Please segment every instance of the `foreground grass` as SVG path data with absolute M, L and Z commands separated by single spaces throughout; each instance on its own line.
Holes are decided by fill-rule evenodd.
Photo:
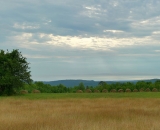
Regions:
M 65 98 L 47 99 L 30 100 L 27 96 L 23 96 L 26 97 L 22 99 L 18 98 L 2 98 L 0 101 L 0 129 L 5 130 L 159 130 L 160 126 L 160 111 L 159 113 L 160 107 L 160 99 L 152 98 L 91 98 L 93 99 L 87 98 Z M 37 96 L 43 95 L 42 93 Z

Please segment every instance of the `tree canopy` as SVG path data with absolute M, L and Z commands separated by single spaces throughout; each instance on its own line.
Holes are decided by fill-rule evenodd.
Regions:
M 17 49 L 10 52 L 8 51 L 0 50 L 0 95 L 4 94 L 11 95 L 17 92 L 23 87 L 24 83 L 30 83 L 32 82 L 31 75 L 29 69 L 30 69 L 29 64 L 26 60 L 26 58 L 22 56 L 21 51 L 20 53 Z

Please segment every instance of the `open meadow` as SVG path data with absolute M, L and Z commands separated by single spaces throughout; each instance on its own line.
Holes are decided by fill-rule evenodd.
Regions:
M 158 92 L 155 93 L 151 92 L 139 92 L 137 93 L 75 93 L 53 94 L 28 94 L 19 96 L 15 96 L 5 97 L 4 96 L 0 97 L 0 130 L 160 130 L 160 93 Z

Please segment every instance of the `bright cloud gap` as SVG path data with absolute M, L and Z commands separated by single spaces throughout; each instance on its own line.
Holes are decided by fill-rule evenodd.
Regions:
M 120 38 L 112 37 L 114 38 L 104 37 L 91 37 L 73 36 L 64 36 L 49 34 L 42 33 L 38 34 L 28 33 L 22 33 L 15 36 L 11 37 L 12 40 L 16 41 L 17 44 L 18 42 L 20 46 L 26 48 L 27 46 L 30 47 L 33 45 L 37 44 L 40 45 L 44 45 L 63 46 L 69 46 L 73 48 L 85 49 L 102 50 L 106 50 L 111 51 L 112 49 L 113 48 L 130 46 L 145 45 L 158 45 L 159 43 L 159 41 L 155 39 L 152 38 L 152 36 L 148 36 L 141 38 L 132 37 L 126 38 Z M 109 31 L 113 31 L 115 33 L 120 31 L 107 30 Z

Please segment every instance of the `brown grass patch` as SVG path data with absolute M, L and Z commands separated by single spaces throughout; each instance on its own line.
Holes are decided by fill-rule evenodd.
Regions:
M 81 90 L 77 90 L 76 93 L 83 93 L 83 91 Z
M 138 91 L 140 92 L 144 92 L 144 88 L 142 88 Z
M 138 89 L 134 89 L 133 92 L 138 92 Z
M 0 129 L 5 130 L 107 130 L 151 130 L 151 129 L 155 130 L 159 130 L 160 126 L 160 111 L 159 113 L 160 107 L 160 99 L 109 99 L 105 98 L 99 99 L 57 99 L 39 100 L 11 99 L 7 98 L 0 100 Z
M 146 92 L 150 92 L 150 88 L 148 88 L 144 91 Z
M 125 92 L 131 92 L 131 89 L 126 89 Z
M 20 93 L 23 94 L 27 94 L 28 92 L 28 90 L 21 90 Z
M 152 91 L 153 92 L 158 92 L 158 89 L 157 88 L 153 88 Z
M 116 89 L 113 89 L 109 92 L 117 92 Z
M 33 90 L 32 93 L 41 93 L 40 90 Z
M 87 93 L 91 93 L 93 92 L 89 89 L 86 89 L 85 92 Z
M 118 92 L 120 92 L 120 93 L 124 92 L 123 89 L 119 89 Z
M 94 93 L 100 93 L 100 91 L 96 89 L 95 91 L 94 89 Z
M 107 93 L 109 91 L 107 89 L 103 89 L 102 92 L 103 93 Z

